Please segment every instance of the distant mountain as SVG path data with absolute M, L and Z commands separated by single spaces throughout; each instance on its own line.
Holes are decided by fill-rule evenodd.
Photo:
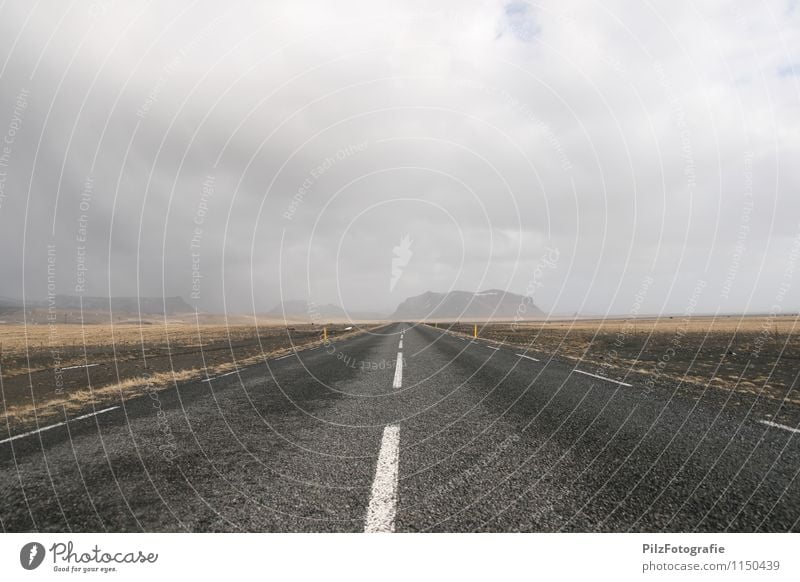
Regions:
M 304 300 L 288 300 L 276 306 L 266 314 L 269 316 L 294 320 L 299 320 L 315 322 L 319 322 L 332 319 L 347 319 L 347 314 L 343 309 L 333 304 L 320 305 Z
M 110 306 L 112 311 L 123 313 L 134 313 L 168 315 L 193 312 L 194 308 L 184 301 L 181 296 L 165 297 L 149 297 L 145 296 L 139 297 L 85 297 L 82 299 L 83 311 L 108 311 Z M 56 309 L 81 311 L 81 296 L 56 295 L 55 300 Z
M 5 315 L 10 314 L 14 314 L 21 311 L 23 306 L 22 302 L 19 300 L 4 297 L 0 297 L 0 314 Z
M 545 316 L 542 311 L 530 303 L 530 299 L 521 295 L 494 289 L 480 292 L 453 291 L 445 293 L 428 292 L 407 299 L 399 305 L 391 318 L 406 320 L 439 319 L 512 319 L 516 317 L 523 319 Z

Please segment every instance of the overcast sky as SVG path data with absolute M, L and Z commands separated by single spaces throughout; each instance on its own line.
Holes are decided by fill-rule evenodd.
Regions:
M 0 296 L 42 298 L 47 294 L 48 245 L 53 245 L 57 292 L 90 295 L 180 295 L 202 310 L 246 312 L 269 310 L 281 297 L 342 305 L 348 310 L 391 310 L 409 295 L 449 289 L 535 291 L 535 302 L 548 313 L 682 313 L 696 302 L 700 312 L 800 310 L 800 238 L 800 6 L 797 1 L 664 3 L 618 2 L 329 2 L 128 3 L 100 2 L 5 2 L 0 10 L 0 230 Z

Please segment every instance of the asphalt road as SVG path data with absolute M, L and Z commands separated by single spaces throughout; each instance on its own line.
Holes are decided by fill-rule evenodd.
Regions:
M 56 427 L 0 443 L 0 525 L 4 531 L 689 531 L 800 531 L 800 435 L 787 427 L 764 424 L 775 404 L 717 390 L 703 391 L 695 387 L 661 386 L 648 393 L 639 377 L 624 378 L 622 384 L 580 373 L 594 371 L 550 356 L 480 341 L 472 342 L 423 325 L 394 324 L 369 333 L 205 381 L 199 379 L 117 404 L 118 408 L 73 419 Z M 398 352 L 402 352 L 402 373 L 397 370 Z

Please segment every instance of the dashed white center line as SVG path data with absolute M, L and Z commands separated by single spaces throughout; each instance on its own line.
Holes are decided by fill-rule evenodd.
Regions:
M 0 441 L 0 444 L 15 440 L 65 425 L 69 422 L 71 422 L 84 419 L 111 411 L 119 408 L 119 406 L 114 406 L 91 413 L 82 415 L 69 420 L 61 422 L 17 435 Z
M 368 533 L 393 533 L 395 528 L 394 524 L 397 505 L 398 474 L 399 456 L 399 439 L 400 427 L 396 425 L 388 425 L 384 429 L 367 515 L 364 531 Z
M 403 342 L 402 337 L 399 342 L 398 349 L 402 349 L 403 347 Z
M 538 362 L 540 361 L 539 359 L 523 354 L 515 354 L 519 357 L 527 359 Z
M 765 420 L 760 420 L 759 423 L 772 427 L 777 428 L 788 431 L 794 433 L 800 434 L 800 429 L 796 428 L 789 427 L 789 426 Z
M 240 370 L 235 370 L 218 376 L 207 378 L 200 380 L 203 382 L 209 382 L 216 379 L 231 375 L 240 372 Z
M 610 382 L 620 385 L 628 387 L 632 387 L 632 384 L 627 383 L 615 380 L 602 376 L 575 369 L 574 372 L 589 376 Z
M 398 389 L 402 387 L 403 361 L 402 352 L 398 352 L 396 362 L 395 372 L 393 382 L 393 388 Z

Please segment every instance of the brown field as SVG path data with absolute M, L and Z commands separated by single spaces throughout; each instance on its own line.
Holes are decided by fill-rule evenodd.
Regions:
M 91 404 L 99 406 L 140 395 L 149 390 L 165 388 L 183 380 L 212 376 L 289 352 L 293 346 L 304 347 L 320 343 L 322 327 L 308 324 L 284 325 L 207 324 L 195 325 L 177 322 L 143 324 L 87 325 L 0 325 L 0 386 L 3 406 L 0 410 L 0 421 L 13 433 L 37 423 L 59 420 Z M 359 333 L 358 328 L 346 332 L 343 324 L 327 325 L 328 336 L 333 339 Z
M 794 315 L 771 318 L 758 316 L 685 317 L 558 321 L 517 324 L 507 323 L 478 324 L 479 337 L 520 346 L 581 363 L 582 369 L 617 379 L 634 376 L 639 382 L 653 388 L 680 385 L 690 391 L 709 389 L 743 392 L 783 402 L 785 406 L 800 406 L 800 396 L 796 382 L 800 366 L 800 319 Z M 474 324 L 458 323 L 447 325 L 454 332 L 471 335 Z
M 60 420 L 91 404 L 98 406 L 143 394 L 147 390 L 165 388 L 183 380 L 212 376 L 291 351 L 291 346 L 306 347 L 320 342 L 321 327 L 307 324 L 277 325 L 273 322 L 227 325 L 210 320 L 197 326 L 179 321 L 154 321 L 149 323 L 104 325 L 0 325 L 0 384 L 3 406 L 0 419 L 13 434 L 36 423 Z M 728 317 L 656 318 L 552 321 L 515 324 L 508 322 L 478 323 L 480 337 L 579 362 L 582 369 L 617 379 L 627 378 L 654 389 L 681 389 L 697 394 L 706 389 L 745 393 L 781 402 L 784 409 L 800 407 L 800 395 L 795 384 L 800 367 L 800 337 L 797 317 Z M 438 323 L 454 332 L 472 335 L 473 323 Z M 344 323 L 327 326 L 331 338 L 347 336 L 359 330 L 346 332 Z

